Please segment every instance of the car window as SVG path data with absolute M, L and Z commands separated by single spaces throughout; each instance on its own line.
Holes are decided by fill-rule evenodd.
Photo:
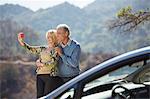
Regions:
M 139 82 L 142 83 L 150 82 L 150 69 L 149 69 L 144 72 L 142 72 L 144 73 L 140 75 Z
M 150 62 L 147 61 L 146 65 L 145 63 L 144 65 L 141 72 L 137 74 L 134 80 L 134 82 L 139 83 L 143 83 L 150 82 Z
M 150 63 L 150 59 L 149 60 L 148 58 L 147 63 Z
M 98 89 L 98 91 L 95 91 L 96 90 L 95 88 L 97 88 L 100 86 L 116 80 L 120 80 L 125 77 L 136 71 L 138 69 L 143 66 L 143 61 L 139 62 L 132 64 L 124 66 L 123 67 L 113 71 L 105 75 L 90 82 L 86 84 L 85 85 L 83 91 L 85 97 L 87 95 L 85 94 L 90 95 L 89 93 L 95 93 L 93 92 L 89 92 L 91 91 L 89 90 L 93 91 L 92 89 L 94 88 L 94 90 L 96 94 L 99 90 L 99 92 L 104 91 L 105 91 L 107 90 L 103 90 L 102 87 L 100 87 L 102 89 Z M 107 86 L 110 87 L 112 86 Z

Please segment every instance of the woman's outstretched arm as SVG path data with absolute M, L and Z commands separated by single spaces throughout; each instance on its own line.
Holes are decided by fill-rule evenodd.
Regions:
M 42 50 L 43 49 L 46 47 L 36 46 L 32 46 L 28 44 L 25 42 L 24 43 L 23 37 L 22 39 L 20 35 L 18 35 L 18 40 L 21 46 L 23 47 L 31 53 L 36 54 L 40 54 L 40 53 Z

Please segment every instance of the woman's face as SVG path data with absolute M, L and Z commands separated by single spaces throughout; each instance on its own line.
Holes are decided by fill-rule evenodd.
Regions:
M 55 45 L 54 44 L 54 42 L 52 38 L 53 38 L 51 33 L 48 33 L 47 38 L 46 38 L 49 46 Z

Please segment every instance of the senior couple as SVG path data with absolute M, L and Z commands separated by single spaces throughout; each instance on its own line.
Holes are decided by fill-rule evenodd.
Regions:
M 65 24 L 61 24 L 57 26 L 56 30 L 49 30 L 46 34 L 47 46 L 32 46 L 26 43 L 21 37 L 21 35 L 18 35 L 18 40 L 21 46 L 23 47 L 30 52 L 39 56 L 39 58 L 36 62 L 37 70 L 36 69 L 37 75 L 37 98 L 41 97 L 48 94 L 61 85 L 78 75 L 80 71 L 79 66 L 79 64 L 81 49 L 79 44 L 70 38 L 70 31 L 69 27 Z

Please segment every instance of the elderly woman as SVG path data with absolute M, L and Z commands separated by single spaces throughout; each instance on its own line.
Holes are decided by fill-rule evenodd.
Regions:
M 39 58 L 37 62 L 36 61 L 37 68 L 36 73 L 37 71 L 37 98 L 38 98 L 42 96 L 46 95 L 61 85 L 62 81 L 60 77 L 57 76 L 57 69 L 58 57 L 56 51 L 55 53 L 55 48 L 57 45 L 56 32 L 56 30 L 50 30 L 46 33 L 46 37 L 48 44 L 48 46 L 31 46 L 22 40 L 21 35 L 18 35 L 18 40 L 21 46 L 22 46 L 27 50 L 32 53 L 35 54 L 39 55 Z

